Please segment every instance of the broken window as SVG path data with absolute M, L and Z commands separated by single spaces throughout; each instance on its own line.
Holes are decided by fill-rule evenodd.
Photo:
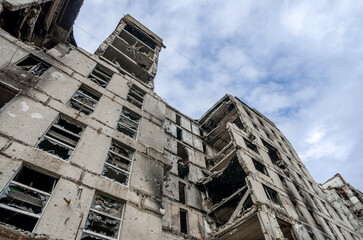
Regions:
M 148 36 L 142 32 L 138 29 L 134 27 L 127 23 L 124 29 L 131 34 L 144 43 L 148 46 L 153 50 L 155 50 L 156 46 L 156 43 Z
M 240 117 L 236 117 L 238 118 L 233 122 L 239 129 L 244 130 L 245 130 L 245 127 L 241 121 Z
M 265 165 L 264 165 L 258 161 L 254 159 L 252 159 L 254 165 L 256 169 L 257 170 L 262 173 L 268 176 L 268 173 L 266 168 Z
M 5 109 L 12 99 L 16 96 L 17 93 L 18 92 L 4 85 L 0 84 L 0 112 L 1 112 Z
M 89 79 L 98 85 L 104 88 L 106 88 L 112 76 L 112 74 L 110 70 L 107 70 L 99 65 L 97 65 L 87 78 Z
M 273 163 L 277 165 L 282 159 L 281 158 L 280 154 L 277 149 L 265 141 L 263 139 L 262 141 L 264 145 L 268 150 L 268 154 L 272 162 Z
M 257 153 L 259 153 L 258 150 L 257 146 L 250 141 L 244 138 L 245 143 L 247 147 Z
M 264 131 L 266 136 L 267 136 L 267 138 L 271 140 L 272 142 L 273 140 L 270 134 L 266 131 Z
M 277 192 L 274 190 L 264 185 L 264 187 L 263 185 L 266 194 L 269 200 L 270 200 L 276 204 L 281 205 L 281 202 Z
M 177 132 L 177 139 L 181 141 L 182 141 L 182 129 L 178 127 L 176 128 Z
M 108 178 L 116 181 L 124 185 L 128 185 L 129 177 L 131 169 L 134 150 L 132 150 L 116 142 L 112 141 L 103 170 L 102 175 Z
M 262 120 L 258 118 L 258 120 L 261 126 L 262 125 L 264 128 L 265 126 Z
M 286 240 L 287 239 L 292 240 L 296 239 L 295 235 L 293 231 L 293 229 L 290 223 L 284 221 L 280 219 L 277 219 L 278 223 L 283 234 Z
M 28 231 L 32 232 L 38 221 L 49 199 L 56 184 L 57 179 L 35 171 L 26 167 L 22 167 L 1 194 L 0 197 L 0 221 Z
M 254 128 L 258 131 L 259 131 L 259 129 L 255 123 L 252 123 Z
M 56 120 L 47 132 L 41 139 L 38 143 L 36 147 L 48 153 L 64 160 L 69 160 L 81 136 L 83 129 L 82 127 L 78 125 L 63 117 L 58 117 Z
M 185 179 L 188 175 L 189 171 L 189 156 L 188 152 L 184 146 L 180 143 L 178 141 L 177 146 L 177 155 L 180 159 L 178 161 L 178 176 Z
M 181 126 L 181 116 L 177 114 L 176 115 L 176 125 Z
M 180 209 L 180 231 L 183 233 L 188 234 L 188 218 L 187 216 L 188 212 L 186 210 L 182 209 Z
M 186 184 L 182 182 L 179 182 L 179 202 L 183 204 L 187 203 L 186 202 L 186 194 L 185 187 L 186 189 Z
M 247 108 L 245 106 L 244 109 L 247 114 L 250 118 L 253 118 L 251 114 Z
M 96 239 L 118 239 L 120 230 L 122 215 L 123 208 L 124 204 L 120 202 L 107 197 L 96 193 L 87 218 L 81 239 L 83 240 Z
M 141 109 L 143 104 L 145 92 L 144 92 L 139 88 L 134 85 L 129 89 L 129 91 L 127 97 L 127 101 L 131 102 L 134 105 Z
M 135 139 L 136 138 L 139 122 L 140 117 L 134 113 L 129 110 L 125 108 L 123 108 L 119 119 L 117 123 L 117 130 L 122 133 L 130 137 Z
M 19 63 L 16 65 L 19 67 L 23 70 L 24 70 L 36 76 L 37 77 L 41 76 L 50 66 L 49 64 L 43 61 L 39 58 L 33 55 L 30 55 L 27 57 Z
M 69 106 L 87 115 L 91 115 L 94 110 L 94 109 L 100 98 L 100 94 L 87 87 L 83 85 L 74 93 L 68 105 Z

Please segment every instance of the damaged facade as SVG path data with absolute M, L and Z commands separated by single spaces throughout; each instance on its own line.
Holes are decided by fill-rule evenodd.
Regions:
M 359 233 L 363 238 L 363 193 L 356 189 L 345 181 L 342 176 L 338 173 L 332 178 L 327 181 L 323 184 L 321 184 L 323 191 L 326 195 L 331 204 L 335 207 L 340 214 L 346 216 L 354 230 Z
M 115 30 L 97 50 L 95 54 L 91 54 L 76 46 L 71 28 L 83 2 L 74 0 L 42 1 L 24 0 L 20 1 L 2 0 L 0 6 L 0 153 L 0 239 L 154 239 L 172 240 L 187 239 L 253 240 L 266 239 L 345 239 L 354 240 L 361 239 L 352 227 L 345 215 L 340 214 L 328 200 L 308 172 L 289 142 L 273 123 L 256 110 L 249 107 L 235 97 L 227 94 L 198 120 L 194 120 L 164 102 L 153 90 L 159 54 L 164 45 L 162 39 L 129 15 L 122 19 Z

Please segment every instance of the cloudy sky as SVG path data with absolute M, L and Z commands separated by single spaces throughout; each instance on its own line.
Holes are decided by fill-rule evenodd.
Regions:
M 254 107 L 271 119 L 288 138 L 315 179 L 320 184 L 339 172 L 350 184 L 363 191 L 363 135 L 363 1 L 351 0 L 297 0 L 293 1 L 217 0 L 181 0 L 177 1 L 161 0 L 106 0 L 86 0 L 75 26 L 75 36 L 79 46 L 91 52 L 112 32 L 122 16 L 129 13 L 157 34 L 162 37 L 167 48 L 161 52 L 155 90 L 168 103 L 190 116 L 197 119 L 226 93 L 234 94 L 250 106 Z

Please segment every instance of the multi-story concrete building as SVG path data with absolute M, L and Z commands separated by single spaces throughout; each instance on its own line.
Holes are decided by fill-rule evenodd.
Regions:
M 73 0 L 44 1 L 22 0 L 2 0 L 0 11 L 0 145 L 0 238 L 5 239 L 156 239 L 170 240 L 189 239 L 251 240 L 274 239 L 360 239 L 344 216 L 335 211 L 309 173 L 286 138 L 272 122 L 256 110 L 252 109 L 235 97 L 227 95 L 220 100 L 197 121 L 192 119 L 164 102 L 153 90 L 159 52 L 164 47 L 163 40 L 129 15 L 125 16 L 95 54 L 91 54 L 76 46 L 71 27 L 83 1 Z
M 363 193 L 346 182 L 342 176 L 338 172 L 334 177 L 330 179 L 323 184 L 321 186 L 329 201 L 337 210 L 341 215 L 345 215 L 348 219 L 355 231 L 360 233 L 361 237 L 363 237 Z

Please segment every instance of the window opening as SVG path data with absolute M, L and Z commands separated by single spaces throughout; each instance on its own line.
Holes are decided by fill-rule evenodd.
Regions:
M 17 95 L 18 92 L 4 85 L 0 84 L 0 112 L 2 112 L 16 95 Z
M 266 186 L 264 186 L 264 189 L 267 196 L 269 200 L 270 200 L 276 204 L 281 205 L 281 201 L 280 200 L 277 192 L 270 188 Z
M 259 129 L 255 123 L 252 123 L 254 128 L 258 131 L 259 131 Z
M 245 130 L 245 128 L 242 122 L 241 121 L 240 117 L 236 117 L 238 118 L 233 122 L 239 129 L 244 130 Z
M 141 109 L 143 104 L 145 93 L 144 91 L 143 91 L 139 88 L 134 85 L 129 89 L 129 91 L 127 97 L 127 101 L 131 102 L 134 105 Z
M 124 29 L 135 37 L 140 40 L 148 46 L 153 50 L 155 50 L 156 46 L 156 43 L 140 31 L 136 28 L 135 28 L 128 24 L 127 23 Z
M 39 58 L 32 55 L 30 55 L 16 65 L 23 70 L 28 72 L 36 76 L 37 77 L 41 76 L 49 67 L 50 69 L 50 65 Z
M 125 108 L 123 108 L 119 119 L 117 123 L 117 130 L 122 133 L 134 139 L 136 138 L 139 122 L 140 117 L 134 113 L 129 110 Z
M 94 109 L 100 98 L 100 94 L 82 85 L 74 94 L 71 99 L 67 106 L 69 106 L 87 115 L 91 115 L 94 110 Z
M 263 139 L 262 141 L 264 145 L 268 150 L 268 154 L 273 164 L 278 165 L 282 160 L 280 154 L 277 149 L 265 141 Z
M 252 118 L 252 116 L 248 109 L 245 107 L 244 108 L 244 109 L 247 115 L 251 118 Z
M 185 179 L 188 175 L 189 171 L 189 157 L 188 153 L 186 149 L 182 144 L 178 142 L 177 145 L 177 155 L 180 159 L 178 161 L 178 176 Z
M 104 88 L 106 88 L 112 76 L 112 74 L 108 73 L 102 69 L 98 64 L 90 74 L 88 77 L 88 79 L 89 79 L 98 85 Z
M 116 181 L 122 184 L 127 185 L 128 183 L 131 169 L 134 150 L 128 148 L 116 142 L 112 141 L 106 160 L 102 173 L 102 175 L 108 178 Z
M 264 165 L 258 161 L 254 159 L 252 159 L 254 165 L 257 171 L 258 171 L 266 175 L 268 175 L 267 169 L 266 169 L 265 165 Z
M 81 239 L 83 240 L 94 239 L 118 239 L 120 230 L 122 214 L 124 204 L 120 202 L 107 197 L 97 193 L 94 198 L 90 209 L 87 218 Z
M 188 234 L 188 226 L 187 211 L 182 209 L 180 209 L 180 223 L 181 229 L 180 231 L 185 234 Z
M 272 142 L 273 140 L 270 134 L 266 131 L 264 131 L 266 136 L 267 136 L 267 138 L 271 140 Z
M 257 146 L 250 141 L 244 138 L 245 143 L 247 147 L 257 153 L 259 153 L 258 150 Z
M 179 182 L 179 202 L 183 204 L 187 203 L 186 202 L 186 194 L 185 187 L 186 189 L 186 184 L 182 182 Z
M 58 117 L 47 132 L 41 139 L 38 143 L 36 147 L 52 155 L 67 161 L 71 156 L 81 136 L 83 129 L 81 126 L 77 125 L 69 120 L 62 117 Z
M 176 115 L 176 125 L 181 126 L 181 116 L 177 114 Z
M 38 221 L 48 201 L 57 182 L 57 179 L 35 171 L 26 167 L 22 167 L 1 194 L 0 197 L 0 221 L 28 231 L 32 232 Z
M 264 123 L 261 121 L 262 120 L 258 118 L 258 120 L 261 126 L 262 125 L 264 127 L 265 127 Z
M 278 137 L 274 130 L 270 129 L 275 138 L 278 139 Z
M 178 127 L 176 128 L 177 130 L 177 139 L 181 141 L 182 141 L 182 129 Z

